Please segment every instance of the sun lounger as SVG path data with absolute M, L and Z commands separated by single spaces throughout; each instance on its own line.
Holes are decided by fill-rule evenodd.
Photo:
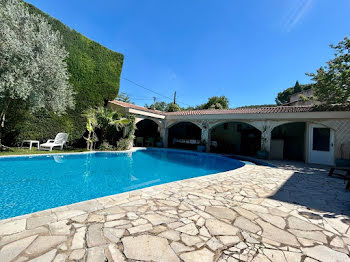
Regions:
M 66 133 L 58 133 L 55 138 L 53 141 L 53 139 L 49 139 L 46 143 L 40 145 L 40 149 L 43 150 L 47 150 L 52 151 L 53 148 L 58 147 L 62 150 L 64 145 L 67 143 L 68 139 L 68 134 Z

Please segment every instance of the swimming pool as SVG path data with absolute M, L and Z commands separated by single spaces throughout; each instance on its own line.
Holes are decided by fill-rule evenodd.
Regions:
M 218 156 L 192 152 L 173 150 L 149 149 L 130 152 L 100 152 L 77 154 L 13 157 L 0 158 L 0 219 L 12 217 L 82 201 L 156 185 L 230 170 L 242 167 L 244 163 L 236 160 Z

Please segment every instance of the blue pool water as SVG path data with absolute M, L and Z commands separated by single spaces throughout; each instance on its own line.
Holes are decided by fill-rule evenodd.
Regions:
M 245 164 L 240 161 L 219 156 L 180 151 L 168 150 L 147 149 L 129 153 L 109 153 L 100 152 L 88 154 L 60 155 L 53 155 L 25 157 L 12 157 L 0 158 L 0 219 L 11 217 L 69 204 L 114 194 L 179 180 L 211 174 L 231 170 L 241 167 Z

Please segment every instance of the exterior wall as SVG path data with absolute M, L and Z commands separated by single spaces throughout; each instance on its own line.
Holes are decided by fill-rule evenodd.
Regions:
M 336 119 L 331 120 L 323 119 L 320 116 L 318 119 L 310 120 L 303 118 L 294 118 L 294 117 L 289 120 L 285 119 L 273 120 L 257 120 L 253 121 L 249 119 L 244 120 L 238 119 L 235 121 L 240 122 L 247 123 L 258 129 L 262 132 L 261 148 L 269 153 L 270 149 L 271 139 L 271 134 L 272 130 L 276 127 L 287 123 L 300 122 L 305 122 L 306 124 L 305 158 L 305 162 L 308 162 L 309 150 L 309 123 L 322 124 L 333 129 L 335 133 L 334 152 L 335 159 L 341 158 L 341 147 L 343 143 L 350 143 L 350 119 Z M 194 120 L 190 121 L 196 124 L 202 128 L 202 139 L 207 141 L 207 152 L 210 147 L 211 141 L 210 132 L 205 131 L 202 127 L 203 123 L 209 125 L 209 129 L 221 123 L 233 121 L 232 119 L 218 120 L 213 119 L 209 120 L 206 119 L 202 121 Z M 176 123 L 177 121 L 172 120 L 171 123 Z M 326 113 L 332 115 L 332 113 L 328 112 Z M 348 117 L 350 118 L 350 112 Z
M 308 162 L 309 150 L 309 123 L 322 124 L 333 129 L 335 133 L 335 137 L 334 150 L 335 159 L 341 158 L 341 148 L 342 144 L 346 143 L 350 143 L 350 119 L 319 120 L 309 121 L 305 119 L 295 119 L 287 120 L 283 119 L 277 120 L 257 120 L 253 121 L 249 120 L 243 120 L 238 119 L 237 122 L 241 122 L 249 124 L 256 128 L 262 132 L 261 148 L 269 152 L 270 150 L 271 138 L 271 134 L 272 130 L 276 127 L 287 123 L 300 122 L 304 122 L 308 125 L 306 126 L 305 157 L 305 161 Z M 219 124 L 232 121 L 232 119 L 220 120 L 218 121 L 214 119 L 210 121 L 207 120 L 203 121 L 193 120 L 195 121 L 189 121 L 201 127 L 202 131 L 202 140 L 207 141 L 207 151 L 209 151 L 211 142 L 213 140 L 215 140 L 215 136 L 212 139 L 210 136 L 210 129 L 217 126 L 218 134 L 215 135 L 222 135 L 225 136 L 229 133 L 222 130 L 224 126 L 220 126 Z M 162 120 L 165 122 L 164 126 L 165 126 L 161 132 L 161 136 L 163 137 L 163 143 L 166 148 L 167 144 L 167 127 L 182 121 L 172 121 Z M 207 128 L 203 128 L 203 124 L 210 126 Z M 232 128 L 229 124 L 229 130 L 226 131 L 232 131 Z M 232 140 L 232 136 L 230 136 L 230 141 Z M 239 147 L 239 140 L 237 144 Z M 350 112 L 349 115 L 350 118 Z
M 110 107 L 123 113 L 131 113 L 135 115 L 138 122 L 146 118 L 151 119 L 159 125 L 159 129 L 164 147 L 167 147 L 168 141 L 168 129 L 173 125 L 180 122 L 190 122 L 201 128 L 202 132 L 202 140 L 207 141 L 207 151 L 210 147 L 211 141 L 210 130 L 214 127 L 222 123 L 229 122 L 241 122 L 249 124 L 256 128 L 262 132 L 261 147 L 263 150 L 270 151 L 271 135 L 271 131 L 276 127 L 285 123 L 300 122 L 306 122 L 305 158 L 308 163 L 309 149 L 309 124 L 321 124 L 333 129 L 335 134 L 334 149 L 334 158 L 342 158 L 341 149 L 343 143 L 350 143 L 350 112 L 339 112 L 335 111 L 323 112 L 286 113 L 258 114 L 227 114 L 207 115 L 203 114 L 189 115 L 161 115 L 140 110 L 133 110 L 117 105 L 109 104 Z
M 341 148 L 342 144 L 350 143 L 350 120 L 344 120 L 346 119 L 342 120 L 331 120 L 319 121 L 318 123 L 322 124 L 333 129 L 335 134 L 334 145 L 335 153 L 334 151 L 335 157 L 336 159 L 342 157 L 342 155 Z

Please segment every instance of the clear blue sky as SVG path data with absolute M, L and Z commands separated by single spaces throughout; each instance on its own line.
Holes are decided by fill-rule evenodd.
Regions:
M 333 52 L 329 47 L 329 43 L 337 43 L 345 36 L 350 34 L 350 0 L 331 0 L 224 0 L 220 1 L 196 0 L 179 0 L 175 1 L 153 0 L 61 0 L 57 1 L 39 0 L 27 0 L 32 4 L 90 38 L 113 50 L 123 53 L 125 58 L 122 76 L 170 97 L 177 91 L 179 102 L 194 105 L 206 102 L 208 97 L 216 95 L 226 95 L 230 100 L 231 107 L 255 104 L 264 104 L 273 103 L 278 92 L 293 85 L 297 79 L 302 83 L 311 82 L 305 73 L 314 71 L 332 57 Z M 153 94 L 122 79 L 120 92 L 127 92 L 137 105 L 151 104 Z

